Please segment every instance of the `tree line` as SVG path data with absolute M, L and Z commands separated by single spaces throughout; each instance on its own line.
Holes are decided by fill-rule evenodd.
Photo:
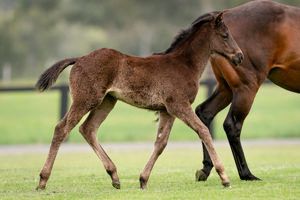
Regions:
M 4 68 L 11 67 L 11 77 L 14 79 L 27 79 L 35 78 L 46 68 L 47 68 L 56 61 L 68 57 L 74 57 L 81 56 L 88 53 L 93 50 L 104 47 L 114 48 L 128 54 L 140 56 L 145 56 L 157 51 L 162 51 L 166 49 L 179 30 L 186 27 L 195 19 L 203 13 L 215 10 L 222 10 L 240 5 L 248 1 L 245 0 L 213 0 L 209 1 L 205 0 L 150 0 L 119 0 L 113 1 L 94 0 L 0 0 L 0 78 L 4 75 Z M 299 6 L 299 1 L 282 1 L 289 5 Z

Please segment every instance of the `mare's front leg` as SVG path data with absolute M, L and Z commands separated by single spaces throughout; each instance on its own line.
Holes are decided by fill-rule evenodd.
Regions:
M 230 89 L 226 84 L 227 83 L 222 83 L 219 83 L 216 89 L 212 95 L 204 102 L 202 104 L 198 105 L 195 111 L 197 115 L 200 119 L 206 126 L 206 127 L 210 127 L 210 125 L 212 121 L 216 114 L 226 107 L 231 101 L 232 97 L 232 93 Z M 203 153 L 203 167 L 201 170 L 197 170 L 196 173 L 196 181 L 206 181 L 213 167 L 213 164 L 207 150 L 205 146 L 202 141 Z
M 150 158 L 140 175 L 140 185 L 141 189 L 146 189 L 148 180 L 152 169 L 155 163 L 159 156 L 163 151 L 167 144 L 170 132 L 174 122 L 175 118 L 164 111 L 160 111 L 159 122 L 158 130 L 156 140 L 154 146 L 154 150 Z
M 73 103 L 70 108 L 70 109 L 63 119 L 56 125 L 55 129 L 49 152 L 48 156 L 42 170 L 41 169 L 40 176 L 40 180 L 39 184 L 36 189 L 45 189 L 48 180 L 51 174 L 54 162 L 60 146 L 65 139 L 66 139 L 70 132 L 78 123 L 84 115 L 89 111 L 86 107 L 85 109 L 84 103 Z
M 246 87 L 239 90 L 235 90 L 230 110 L 224 122 L 224 129 L 228 138 L 230 145 L 239 174 L 241 180 L 261 180 L 256 177 L 251 173 L 246 161 L 242 146 L 240 139 L 241 132 L 243 123 L 250 110 L 257 91 Z
M 231 187 L 229 180 L 225 172 L 224 166 L 217 154 L 214 147 L 211 135 L 210 134 L 208 129 L 201 121 L 193 111 L 189 103 L 184 103 L 180 104 L 174 105 L 170 107 L 167 107 L 168 112 L 174 115 L 180 119 L 197 133 L 199 137 L 202 141 L 206 147 L 212 160 L 213 165 L 214 165 L 216 170 L 222 181 L 222 184 L 226 187 Z
M 119 178 L 117 174 L 117 169 L 115 165 L 111 160 L 102 147 L 98 141 L 97 136 L 97 131 L 102 122 L 104 121 L 112 109 L 113 109 L 116 102 L 116 99 L 108 95 L 104 98 L 104 99 L 101 104 L 91 111 L 89 115 L 83 124 L 79 127 L 80 132 L 85 139 L 89 144 L 95 152 L 98 157 L 102 162 L 107 172 L 110 176 L 112 180 L 112 184 L 114 188 L 120 189 L 120 183 Z

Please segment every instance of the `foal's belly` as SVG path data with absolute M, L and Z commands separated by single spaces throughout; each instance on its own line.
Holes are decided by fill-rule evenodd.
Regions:
M 141 108 L 152 110 L 165 110 L 165 107 L 159 95 L 158 95 L 154 93 L 150 93 L 142 90 L 138 91 L 122 90 L 116 89 L 114 89 L 109 92 L 110 95 L 119 100 L 136 107 Z

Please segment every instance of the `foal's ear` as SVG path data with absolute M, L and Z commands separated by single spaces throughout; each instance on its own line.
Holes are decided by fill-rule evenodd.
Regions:
M 218 14 L 215 20 L 215 26 L 216 28 L 220 26 L 222 23 L 223 16 L 223 12 L 222 12 Z

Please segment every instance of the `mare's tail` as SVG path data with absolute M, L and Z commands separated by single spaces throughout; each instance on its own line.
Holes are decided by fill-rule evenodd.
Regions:
M 60 61 L 56 63 L 44 72 L 40 77 L 36 84 L 36 88 L 41 92 L 42 92 L 48 89 L 54 84 L 57 79 L 59 75 L 64 69 L 70 65 L 71 65 L 75 64 L 78 59 L 79 58 L 68 58 L 70 59 L 65 59 Z

